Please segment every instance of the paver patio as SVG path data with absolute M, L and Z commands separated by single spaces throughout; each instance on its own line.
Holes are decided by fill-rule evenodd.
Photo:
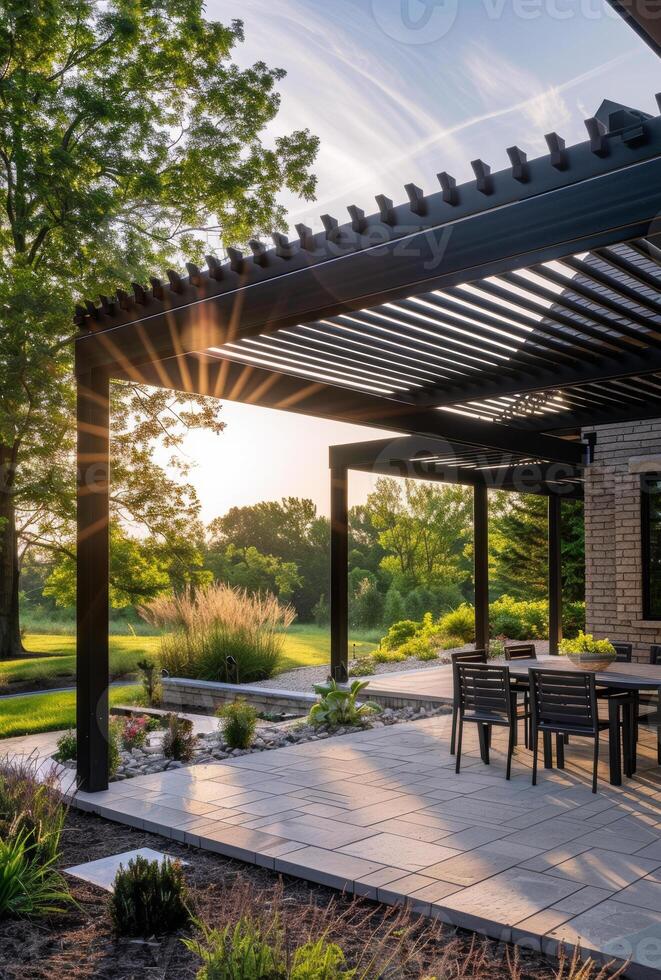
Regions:
M 491 767 L 482 765 L 474 733 L 468 733 L 461 775 L 456 776 L 449 750 L 449 715 L 392 726 L 114 783 L 103 793 L 77 795 L 76 804 L 83 809 L 197 846 L 384 902 L 408 902 L 414 911 L 506 941 L 514 940 L 552 954 L 562 940 L 604 957 L 632 958 L 631 976 L 657 976 L 661 963 L 661 773 L 655 763 L 653 737 L 642 731 L 638 774 L 618 789 L 607 784 L 607 746 L 605 742 L 598 796 L 589 791 L 589 745 L 572 738 L 564 771 L 541 770 L 538 787 L 530 786 L 530 752 L 517 748 L 511 783 L 505 782 L 502 743 L 496 735 Z

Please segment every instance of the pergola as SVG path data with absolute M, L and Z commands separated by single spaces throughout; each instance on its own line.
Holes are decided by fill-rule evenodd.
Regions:
M 580 439 L 583 426 L 661 415 L 661 118 L 606 101 L 587 123 L 588 141 L 569 148 L 557 133 L 547 135 L 548 154 L 530 161 L 518 146 L 507 149 L 511 166 L 495 174 L 483 160 L 473 161 L 474 179 L 460 186 L 446 171 L 438 175 L 440 189 L 431 195 L 409 183 L 402 205 L 379 195 L 373 215 L 351 204 L 348 223 L 324 214 L 322 233 L 297 225 L 297 242 L 275 233 L 272 248 L 253 240 L 249 256 L 230 248 L 226 262 L 209 255 L 206 270 L 189 263 L 187 277 L 176 272 L 77 308 L 76 373 L 78 385 L 78 770 L 83 789 L 103 790 L 107 780 L 109 380 L 123 379 L 399 432 L 406 438 L 332 449 L 332 668 L 341 677 L 346 663 L 346 475 L 352 467 L 392 472 L 392 460 L 400 460 L 416 474 L 475 486 L 477 634 L 486 638 L 486 492 L 492 485 L 549 495 L 552 638 L 559 636 L 559 516 L 561 495 L 578 495 L 591 447 Z

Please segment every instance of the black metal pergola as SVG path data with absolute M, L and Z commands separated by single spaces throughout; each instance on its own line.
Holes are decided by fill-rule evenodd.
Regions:
M 488 486 L 518 489 L 525 469 L 533 467 L 535 490 L 549 495 L 551 519 L 557 521 L 562 493 L 578 495 L 590 448 L 581 442 L 581 427 L 661 415 L 661 117 L 606 101 L 586 124 L 588 141 L 569 148 L 557 133 L 547 135 L 548 154 L 532 161 L 517 147 L 508 148 L 509 168 L 495 173 L 481 159 L 473 162 L 474 179 L 460 186 L 446 171 L 438 175 L 440 189 L 430 195 L 409 183 L 403 205 L 377 195 L 377 212 L 368 215 L 352 204 L 346 224 L 326 214 L 319 234 L 299 224 L 296 243 L 275 233 L 272 248 L 253 240 L 249 256 L 229 248 L 226 262 L 209 255 L 205 270 L 189 264 L 187 277 L 170 270 L 165 281 L 158 279 L 77 307 L 76 374 L 78 385 L 78 769 L 83 788 L 96 791 L 107 785 L 109 380 L 132 381 L 374 427 L 443 443 L 423 447 L 438 456 L 429 471 L 476 487 L 476 512 L 484 513 Z M 374 445 L 369 449 L 335 447 L 333 461 L 333 668 L 338 676 L 347 655 L 340 624 L 346 619 L 346 591 L 339 585 L 343 554 L 336 516 L 346 510 L 346 472 L 354 466 L 386 466 Z M 402 444 L 386 453 L 420 466 L 419 446 Z M 552 576 L 559 577 L 558 535 L 553 531 Z M 484 609 L 484 562 L 477 608 Z M 560 623 L 556 604 L 552 635 Z

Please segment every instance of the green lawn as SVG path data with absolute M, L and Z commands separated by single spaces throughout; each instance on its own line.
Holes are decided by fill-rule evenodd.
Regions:
M 28 634 L 25 641 L 26 649 L 31 652 L 45 653 L 43 657 L 4 661 L 0 661 L 0 682 L 4 684 L 16 681 L 30 681 L 39 682 L 56 678 L 73 678 L 75 674 L 75 636 L 40 634 Z M 159 636 L 110 636 L 110 668 L 112 677 L 118 677 L 135 671 L 137 662 L 147 655 L 154 655 L 158 652 Z
M 75 637 L 70 635 L 28 634 L 25 643 L 27 651 L 43 653 L 43 657 L 6 661 L 0 661 L 0 683 L 24 681 L 42 682 L 56 678 L 73 678 L 75 673 Z M 287 670 L 299 667 L 328 663 L 330 658 L 330 638 L 328 630 L 310 625 L 292 626 L 286 633 L 282 669 Z M 110 636 L 110 668 L 112 677 L 118 677 L 135 672 L 137 663 L 146 655 L 154 656 L 158 654 L 159 636 Z M 375 649 L 376 644 L 364 636 L 357 634 L 350 638 L 350 654 L 366 655 Z
M 75 726 L 75 711 L 76 697 L 75 692 L 68 691 L 41 694 L 22 697 L 9 698 L 0 702 L 0 739 L 15 736 L 67 729 Z M 138 684 L 111 688 L 109 693 L 110 705 L 130 702 L 143 691 Z

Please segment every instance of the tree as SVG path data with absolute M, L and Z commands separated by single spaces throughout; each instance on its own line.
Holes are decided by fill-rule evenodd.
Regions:
M 369 496 L 367 504 L 373 525 L 379 532 L 379 543 L 387 554 L 380 563 L 382 567 L 408 585 L 407 591 L 421 584 L 433 589 L 438 584 L 463 581 L 467 574 L 463 559 L 463 553 L 471 522 L 471 494 L 464 487 L 407 480 L 402 483 L 390 478 L 381 478 L 377 482 L 375 491 Z
M 329 548 L 329 523 L 327 518 L 318 516 L 316 506 L 311 499 L 288 497 L 278 501 L 263 501 L 254 505 L 232 508 L 224 515 L 215 519 L 209 526 L 210 541 L 208 559 L 212 568 L 217 552 L 223 553 L 229 543 L 242 551 L 252 546 L 264 555 L 269 555 L 296 566 L 300 580 L 293 592 L 291 599 L 301 620 L 313 619 L 315 605 L 328 588 Z
M 205 20 L 202 0 L 102 0 L 53 0 L 35 5 L 19 0 L 4 0 L 0 6 L 0 482 L 0 660 L 20 653 L 18 590 L 21 555 L 32 546 L 58 550 L 71 536 L 74 509 L 70 313 L 74 298 L 126 288 L 184 254 L 199 262 L 210 235 L 226 246 L 284 227 L 284 212 L 277 198 L 283 187 L 309 200 L 316 186 L 310 170 L 318 144 L 306 129 L 264 140 L 264 132 L 279 110 L 277 84 L 284 74 L 260 61 L 242 70 L 231 59 L 243 37 L 242 23 L 226 25 Z M 175 448 L 186 426 L 211 426 L 217 433 L 222 427 L 214 405 L 202 398 L 153 391 L 132 384 L 114 387 L 113 404 L 119 416 L 113 430 L 113 512 L 167 532 L 169 514 L 198 514 L 194 494 L 166 478 L 153 459 L 153 439 Z M 134 425 L 141 427 L 141 439 L 127 438 Z
M 492 593 L 496 596 L 507 594 L 519 599 L 546 599 L 548 594 L 548 505 L 546 496 L 527 494 L 516 494 L 500 491 L 492 495 L 490 514 L 490 561 L 492 580 Z M 584 600 L 584 530 L 582 501 L 567 500 L 562 502 L 562 540 L 561 544 L 563 591 L 564 598 L 570 601 Z
M 116 609 L 147 602 L 163 592 L 178 590 L 189 584 L 206 584 L 212 580 L 211 573 L 203 568 L 201 552 L 190 537 L 165 544 L 153 538 L 141 539 L 129 536 L 120 525 L 116 523 L 111 527 L 110 604 Z M 43 596 L 54 599 L 57 606 L 73 607 L 76 597 L 76 576 L 75 553 L 73 547 L 68 550 L 62 549 L 44 585 Z
M 295 591 L 302 583 L 296 564 L 292 562 L 286 562 L 272 555 L 264 555 L 253 546 L 246 548 L 239 548 L 232 544 L 228 544 L 224 552 L 216 552 L 211 556 L 210 567 L 215 578 L 232 586 L 245 589 L 251 593 L 272 593 L 284 602 L 289 602 Z

